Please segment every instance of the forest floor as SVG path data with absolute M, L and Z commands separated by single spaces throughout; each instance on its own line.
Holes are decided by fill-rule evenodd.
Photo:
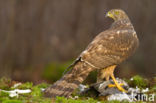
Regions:
M 45 98 L 42 91 L 50 85 L 50 84 L 43 83 L 36 85 L 35 85 L 31 82 L 22 83 L 20 82 L 14 81 L 10 79 L 5 78 L 1 78 L 0 81 L 0 103 L 53 103 L 53 100 L 49 98 Z M 73 94 L 72 98 L 68 99 L 63 97 L 57 97 L 55 101 L 55 103 L 119 103 L 121 102 L 117 100 L 113 100 L 109 101 L 106 99 L 101 99 L 92 95 L 83 95 Z M 134 76 L 133 79 L 128 80 L 124 80 L 130 85 L 128 86 L 136 88 L 135 87 L 143 89 L 147 89 L 148 88 L 147 94 L 156 94 L 156 78 L 153 78 L 149 80 L 147 79 L 145 79 L 139 76 Z M 127 103 L 127 101 L 122 101 L 122 103 Z M 154 96 L 155 101 L 156 100 L 156 96 Z M 140 100 L 139 103 L 141 103 Z M 151 98 L 153 97 L 148 97 Z

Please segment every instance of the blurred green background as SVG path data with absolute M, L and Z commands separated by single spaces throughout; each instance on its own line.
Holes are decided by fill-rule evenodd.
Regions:
M 113 21 L 109 18 L 105 18 L 105 14 L 109 9 L 119 8 L 125 10 L 130 18 L 132 22 L 140 40 L 140 45 L 135 54 L 125 62 L 118 66 L 115 72 L 118 77 L 122 77 L 129 78 L 134 75 L 138 74 L 147 77 L 154 77 L 156 73 L 156 23 L 155 19 L 156 17 L 155 0 L 0 0 L 0 77 L 6 76 L 19 81 L 32 81 L 38 83 L 45 81 L 49 82 L 53 82 L 62 76 L 63 71 L 67 68 L 72 61 L 81 53 L 92 39 L 100 32 L 109 28 Z M 94 73 L 90 79 L 91 81 L 95 79 Z

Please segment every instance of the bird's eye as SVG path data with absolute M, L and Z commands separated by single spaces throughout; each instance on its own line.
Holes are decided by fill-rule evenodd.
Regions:
M 115 15 L 118 15 L 119 13 L 119 11 L 115 11 Z

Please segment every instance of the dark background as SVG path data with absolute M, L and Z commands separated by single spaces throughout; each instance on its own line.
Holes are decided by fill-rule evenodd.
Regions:
M 100 32 L 109 28 L 113 21 L 110 19 L 105 17 L 106 12 L 111 9 L 118 8 L 123 9 L 128 15 L 132 22 L 140 40 L 140 45 L 135 54 L 125 62 L 118 66 L 118 69 L 115 70 L 117 76 L 122 77 L 129 78 L 134 75 L 138 74 L 145 77 L 154 77 L 156 73 L 156 23 L 155 19 L 156 17 L 155 0 L 0 0 L 0 77 L 9 77 L 15 80 L 24 81 L 30 81 L 37 82 L 45 80 L 49 80 L 51 82 L 57 80 L 62 74 L 64 70 L 85 48 L 92 39 Z

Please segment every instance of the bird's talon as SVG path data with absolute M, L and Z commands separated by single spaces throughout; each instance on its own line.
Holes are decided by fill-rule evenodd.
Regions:
M 114 84 L 109 84 L 108 87 L 109 88 L 117 87 L 119 91 L 127 93 L 127 92 L 129 92 L 121 87 L 125 84 L 122 83 L 118 85 L 118 86 Z
M 110 88 L 117 87 L 115 84 L 109 84 L 108 87 Z M 122 83 L 118 85 L 122 86 L 125 84 Z
M 122 92 L 128 93 L 128 91 L 124 89 L 121 87 L 122 88 L 117 88 Z

